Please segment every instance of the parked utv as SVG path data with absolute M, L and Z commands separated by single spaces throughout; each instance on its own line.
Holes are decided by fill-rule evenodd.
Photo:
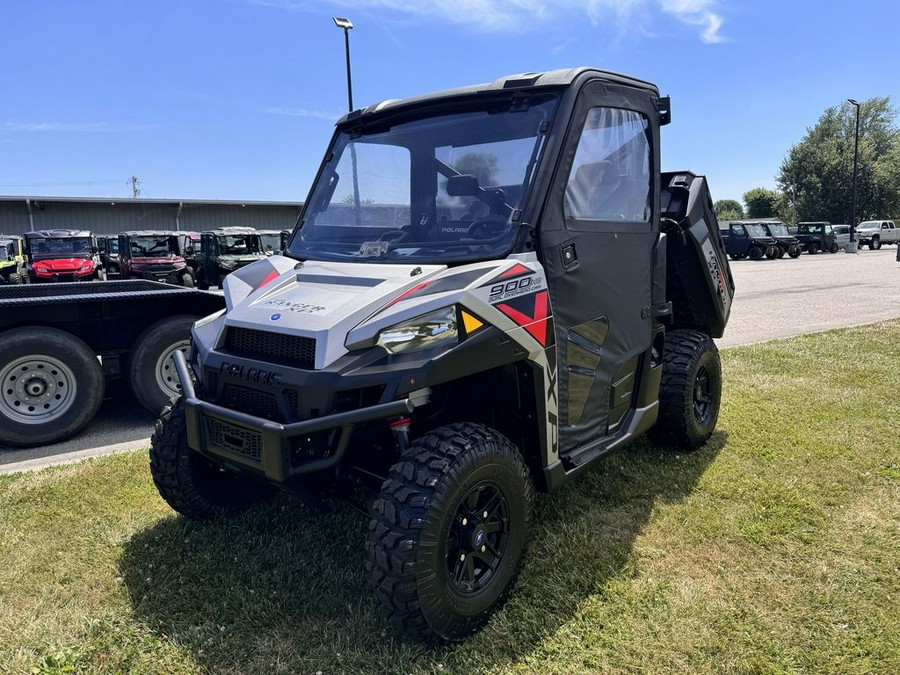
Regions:
M 759 222 L 750 222 L 734 221 L 721 228 L 721 235 L 728 255 L 734 260 L 748 258 L 752 260 L 759 260 L 765 257 L 771 259 L 777 257 L 778 247 L 775 240 Z
M 194 278 L 192 272 L 179 252 L 178 232 L 157 230 L 159 231 L 132 231 L 120 233 L 118 238 L 122 277 L 126 279 L 133 278 L 153 280 L 188 287 L 194 287 Z
M 107 278 L 120 278 L 121 274 L 121 270 L 119 256 L 118 235 L 98 235 L 96 237 L 98 252 L 101 264 L 106 272 Z
M 200 248 L 200 234 L 197 232 L 191 232 L 177 231 L 178 254 L 184 259 L 188 268 L 190 269 L 196 284 L 197 274 L 197 268 L 196 255 Z
M 18 235 L 8 235 L 0 234 L 0 283 L 22 284 L 29 281 L 27 270 L 28 259 L 25 253 L 23 237 Z
M 30 261 L 29 274 L 31 281 L 42 282 L 97 280 L 106 280 L 106 272 L 100 261 L 96 241 L 89 230 L 54 229 L 29 232 L 25 233 L 26 249 Z
M 830 253 L 837 253 L 839 248 L 832 225 L 828 222 L 821 221 L 817 222 L 804 222 L 798 223 L 796 236 L 801 247 L 810 254 L 815 254 L 821 251 L 826 251 Z
M 802 249 L 797 238 L 791 234 L 788 227 L 784 222 L 778 221 L 757 221 L 763 228 L 767 234 L 775 240 L 777 250 L 774 256 L 780 259 L 786 254 L 791 258 L 796 258 L 801 255 Z
M 687 451 L 705 444 L 715 428 L 721 397 L 721 367 L 713 338 L 723 335 L 735 289 L 705 179 L 690 172 L 660 173 L 660 126 L 669 122 L 669 102 L 653 84 L 615 73 L 582 68 L 512 76 L 486 84 L 380 104 L 352 112 L 340 120 L 287 250 L 225 277 L 226 310 L 195 324 L 190 356 L 173 355 L 183 391 L 158 420 L 150 451 L 152 477 L 162 496 L 181 514 L 203 520 L 240 512 L 280 488 L 302 492 L 374 492 L 367 546 L 370 584 L 387 617 L 405 634 L 426 641 L 459 641 L 480 628 L 509 595 L 522 566 L 531 528 L 534 490 L 553 490 L 647 430 L 663 446 Z
M 256 229 L 243 227 L 227 227 L 201 233 L 200 249 L 196 254 L 197 287 L 205 291 L 213 285 L 222 287 L 223 279 L 232 272 L 266 257 L 261 238 Z
M 280 253 L 283 249 L 283 236 L 281 230 L 259 230 L 262 244 L 262 249 L 266 255 L 272 255 Z

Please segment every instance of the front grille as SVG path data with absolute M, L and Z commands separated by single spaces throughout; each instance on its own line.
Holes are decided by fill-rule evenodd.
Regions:
M 238 410 L 259 417 L 275 421 L 283 421 L 275 394 L 235 385 L 224 385 L 220 401 L 221 405 L 231 409 Z
M 234 327 L 228 329 L 224 348 L 231 353 L 237 355 L 274 361 L 306 369 L 312 369 L 315 361 L 315 342 L 314 338 L 295 336 L 281 333 Z
M 262 444 L 262 438 L 260 434 L 207 416 L 206 421 L 210 441 L 213 445 L 261 462 Z

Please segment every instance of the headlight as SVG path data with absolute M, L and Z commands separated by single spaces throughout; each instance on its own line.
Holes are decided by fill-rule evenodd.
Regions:
M 378 337 L 377 344 L 385 348 L 390 354 L 394 354 L 418 351 L 440 345 L 458 342 L 458 336 L 456 312 L 455 307 L 451 306 L 411 319 L 404 323 L 395 325 L 380 332 Z

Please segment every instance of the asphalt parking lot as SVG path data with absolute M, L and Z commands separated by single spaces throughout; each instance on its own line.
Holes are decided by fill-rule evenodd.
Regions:
M 755 261 L 743 260 L 730 263 L 736 286 L 734 305 L 726 334 L 716 342 L 723 348 L 835 328 L 852 326 L 900 317 L 900 264 L 895 261 L 896 248 L 892 246 L 876 251 L 863 250 L 858 255 L 821 253 L 813 256 L 804 254 L 795 260 L 788 259 Z M 31 469 L 81 458 L 147 447 L 155 419 L 121 390 L 113 390 L 97 417 L 85 431 L 68 441 L 39 448 L 15 449 L 0 444 L 0 473 Z

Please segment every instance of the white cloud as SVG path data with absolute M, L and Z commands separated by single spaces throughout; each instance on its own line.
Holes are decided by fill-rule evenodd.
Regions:
M 286 116 L 319 119 L 331 121 L 335 121 L 341 117 L 342 113 L 336 114 L 323 111 L 313 110 L 302 108 L 280 107 L 270 107 L 263 110 L 267 113 Z
M 714 43 L 724 41 L 719 32 L 724 20 L 716 10 L 720 0 L 415 0 L 329 0 L 328 4 L 336 13 L 343 10 L 368 11 L 385 11 L 398 17 L 408 16 L 436 19 L 464 26 L 476 32 L 524 32 L 537 29 L 545 24 L 589 20 L 594 26 L 613 23 L 619 33 L 635 32 L 643 36 L 650 36 L 655 33 L 649 28 L 654 15 L 662 14 L 674 17 L 682 23 L 698 30 L 701 42 Z M 321 0 L 248 0 L 253 4 L 293 11 L 323 11 Z
M 104 122 L 81 123 L 59 122 L 5 122 L 2 127 L 5 131 L 30 133 L 37 132 L 89 133 L 116 133 L 154 129 L 156 125 L 143 124 L 137 125 L 114 125 Z

